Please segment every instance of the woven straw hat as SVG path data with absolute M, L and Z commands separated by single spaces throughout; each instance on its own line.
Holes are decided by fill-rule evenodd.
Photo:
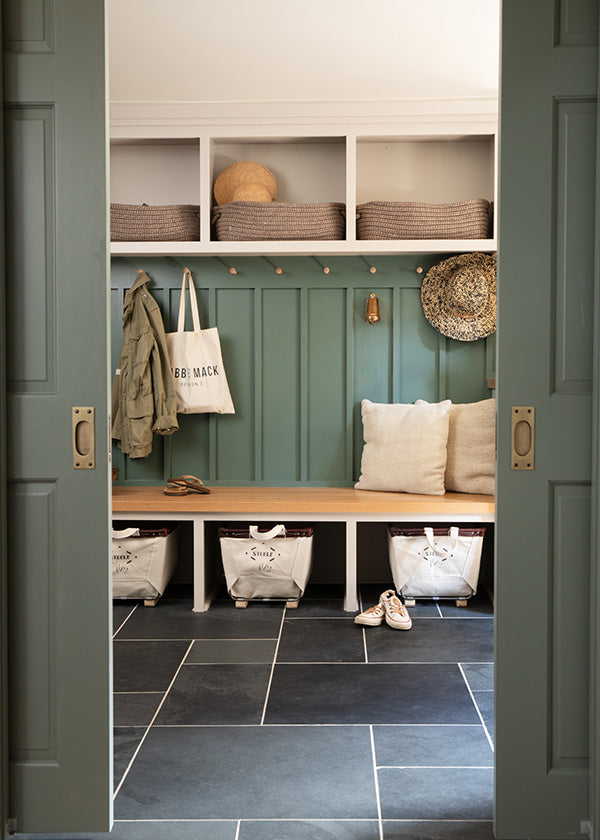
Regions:
M 252 201 L 269 202 L 275 200 L 277 193 L 275 177 L 267 167 L 254 161 L 240 161 L 229 166 L 217 177 L 214 187 L 214 194 L 217 204 L 221 205 L 234 201 Z
M 421 296 L 424 314 L 431 324 L 443 335 L 463 341 L 470 341 L 486 337 L 496 330 L 496 300 L 497 296 L 496 275 L 496 257 L 478 252 L 453 256 L 441 262 L 428 271 L 422 283 Z

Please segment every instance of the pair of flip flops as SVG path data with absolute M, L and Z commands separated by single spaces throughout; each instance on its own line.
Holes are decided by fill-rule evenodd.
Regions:
M 165 495 L 174 496 L 181 496 L 186 495 L 190 492 L 194 492 L 206 494 L 210 493 L 210 489 L 204 486 L 202 481 L 193 475 L 184 475 L 174 479 L 169 478 L 163 491 Z

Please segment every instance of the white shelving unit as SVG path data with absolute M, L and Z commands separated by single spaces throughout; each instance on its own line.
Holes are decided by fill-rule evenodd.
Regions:
M 481 197 L 497 204 L 497 141 L 496 118 L 489 114 L 472 121 L 454 117 L 370 120 L 363 117 L 346 119 L 336 118 L 329 125 L 322 115 L 319 120 L 244 119 L 215 122 L 175 119 L 152 122 L 142 119 L 117 120 L 111 127 L 111 202 L 129 204 L 196 204 L 200 206 L 200 240 L 191 242 L 111 242 L 111 254 L 123 256 L 305 254 L 416 254 L 496 250 L 496 232 L 490 240 L 356 240 L 356 205 L 374 200 L 446 203 Z M 220 242 L 211 234 L 212 190 L 217 175 L 236 160 L 256 160 L 271 168 L 278 184 L 278 200 L 288 202 L 343 202 L 346 206 L 347 229 L 344 241 L 294 241 Z

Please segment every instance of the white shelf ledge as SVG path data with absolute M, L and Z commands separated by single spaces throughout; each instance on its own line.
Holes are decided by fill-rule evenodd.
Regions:
M 245 256 L 280 255 L 296 256 L 303 255 L 397 255 L 481 252 L 493 252 L 497 250 L 497 243 L 495 239 L 476 240 L 367 240 L 347 241 L 343 240 L 327 241 L 282 241 L 214 242 L 204 243 L 197 241 L 175 242 L 112 242 L 110 249 L 112 256 L 136 257 L 143 256 L 189 256 L 193 257 L 231 255 Z

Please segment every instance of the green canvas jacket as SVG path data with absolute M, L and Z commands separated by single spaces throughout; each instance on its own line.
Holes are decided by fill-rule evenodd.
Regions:
M 161 312 L 156 302 L 147 289 L 150 278 L 140 269 L 135 281 L 125 298 L 123 321 L 123 341 L 119 360 L 112 387 L 112 435 L 123 452 L 131 458 L 145 457 L 151 452 L 153 432 L 168 436 L 178 429 L 174 388 Z

